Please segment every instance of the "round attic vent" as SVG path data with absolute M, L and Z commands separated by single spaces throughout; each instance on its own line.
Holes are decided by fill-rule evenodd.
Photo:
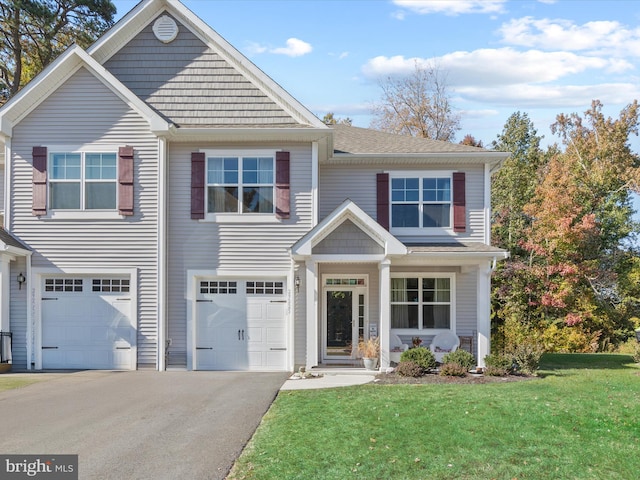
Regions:
M 168 43 L 172 41 L 177 37 L 178 33 L 178 27 L 175 21 L 169 16 L 164 15 L 155 21 L 153 27 L 153 31 L 157 39 L 164 43 Z

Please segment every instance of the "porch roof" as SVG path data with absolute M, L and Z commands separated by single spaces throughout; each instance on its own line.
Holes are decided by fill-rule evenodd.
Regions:
M 5 253 L 5 252 L 17 255 L 25 256 L 31 254 L 31 252 L 29 248 L 9 233 L 4 229 L 4 228 L 0 228 L 0 253 Z
M 493 246 L 478 242 L 457 242 L 453 243 L 423 243 L 419 244 L 411 243 L 406 243 L 409 255 L 427 255 L 436 254 L 482 256 L 496 257 L 502 259 L 508 258 L 509 254 L 507 250 Z

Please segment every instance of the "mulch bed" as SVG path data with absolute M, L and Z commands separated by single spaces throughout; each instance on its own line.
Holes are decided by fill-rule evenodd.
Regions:
M 504 377 L 477 375 L 473 375 L 469 374 L 463 377 L 448 376 L 444 376 L 434 373 L 430 373 L 420 377 L 404 377 L 399 375 L 394 372 L 389 373 L 381 373 L 376 376 L 374 383 L 384 385 L 407 384 L 477 384 L 500 383 L 515 382 L 535 379 L 540 377 L 521 375 L 511 375 Z

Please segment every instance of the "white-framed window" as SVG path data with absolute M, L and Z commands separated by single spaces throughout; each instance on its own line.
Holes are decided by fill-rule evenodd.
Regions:
M 424 229 L 429 228 L 450 229 L 452 225 L 452 172 L 395 172 L 390 175 L 390 196 L 391 210 L 390 214 L 391 220 L 390 225 L 392 229 Z
M 107 211 L 117 210 L 117 152 L 63 152 L 51 151 L 48 158 L 48 187 L 49 205 L 52 210 L 94 211 L 98 210 Z
M 275 162 L 275 152 L 258 152 L 243 154 L 222 154 L 209 151 L 206 155 L 206 205 L 208 214 L 274 214 Z
M 237 294 L 237 281 L 216 280 L 214 281 L 200 281 L 200 294 L 225 294 L 233 295 Z
M 395 329 L 416 330 L 448 330 L 454 328 L 455 290 L 455 278 L 453 274 L 428 274 L 420 275 L 411 273 L 391 275 L 391 328 Z

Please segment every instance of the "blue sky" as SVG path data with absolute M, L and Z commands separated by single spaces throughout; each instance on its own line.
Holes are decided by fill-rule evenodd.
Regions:
M 640 96 L 640 2 L 631 0 L 347 0 L 183 0 L 184 4 L 320 118 L 329 111 L 340 117 L 351 117 L 355 126 L 368 127 L 371 120 L 371 105 L 380 98 L 379 80 L 388 76 L 410 72 L 416 63 L 437 64 L 446 77 L 453 103 L 462 118 L 457 140 L 469 133 L 487 145 L 501 132 L 508 117 L 515 111 L 527 112 L 547 145 L 557 141 L 548 128 L 558 113 L 585 112 L 593 99 L 601 100 L 608 115 L 616 116 L 623 107 Z M 114 0 L 120 18 L 138 3 L 134 0 Z M 633 139 L 634 148 L 640 151 L 640 141 Z

